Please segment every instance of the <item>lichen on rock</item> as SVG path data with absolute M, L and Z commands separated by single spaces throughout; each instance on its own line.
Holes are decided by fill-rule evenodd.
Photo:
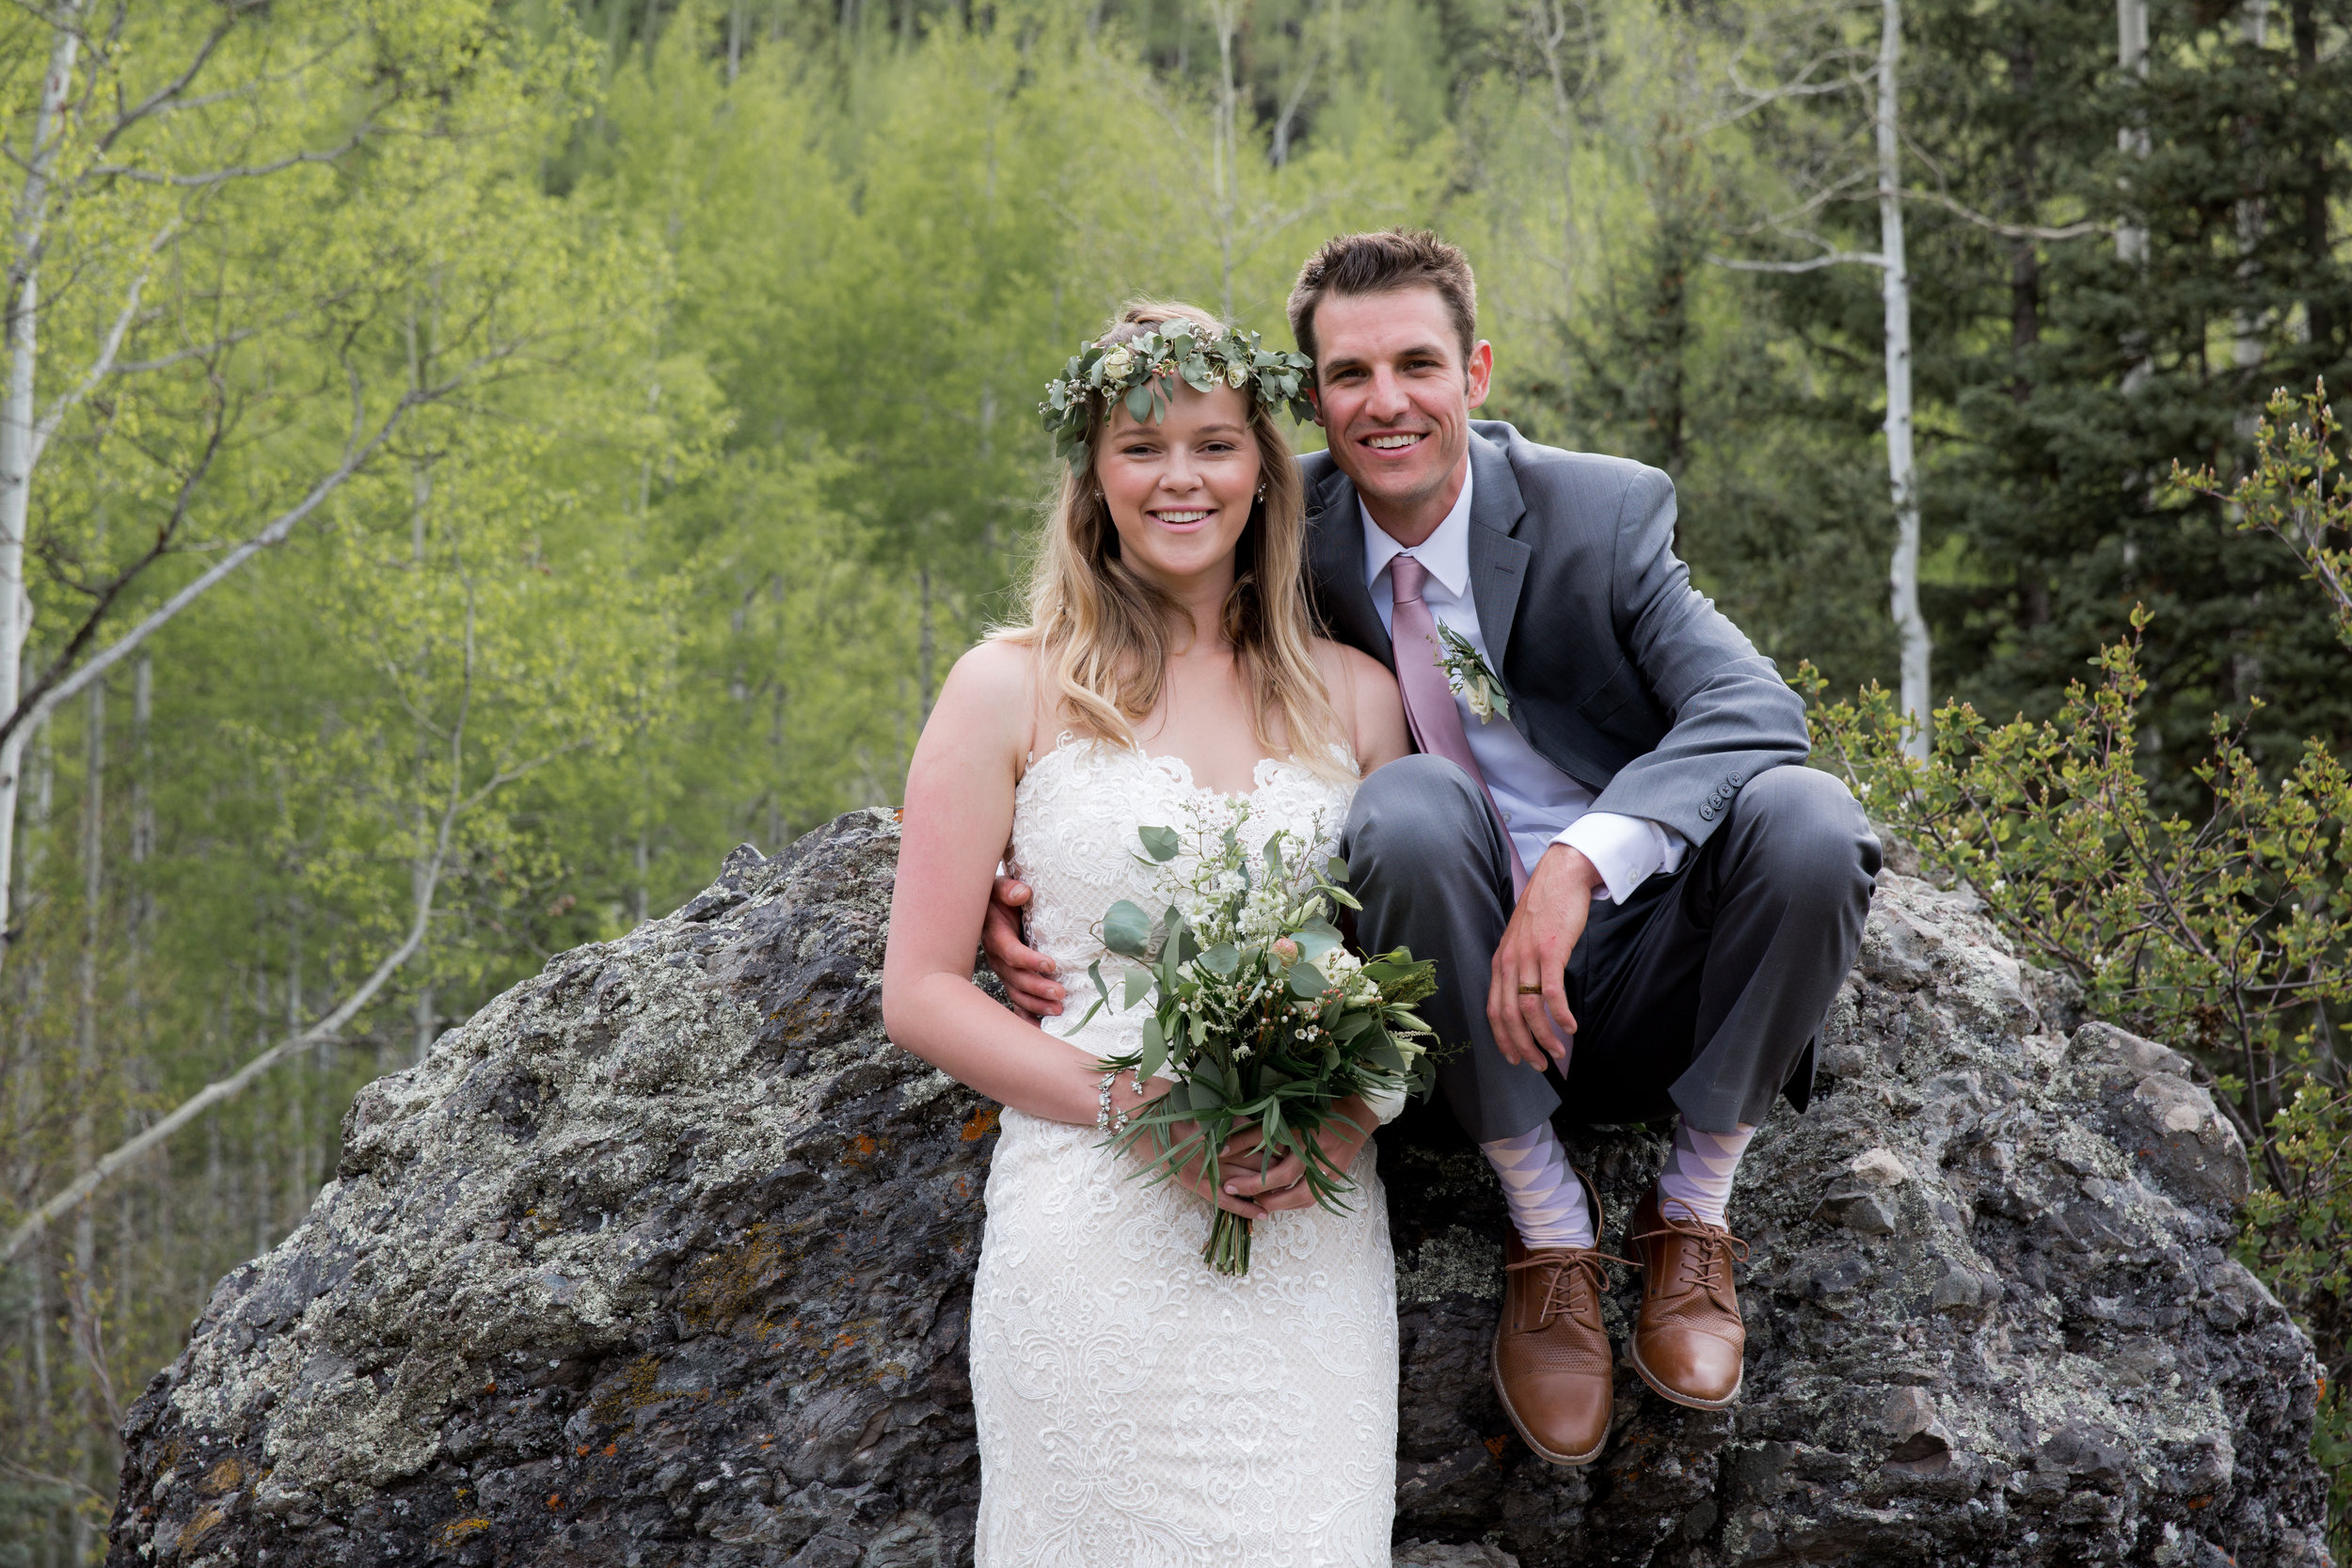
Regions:
M 110 1563 L 292 1567 L 427 1562 L 965 1564 L 978 1484 L 962 1339 L 994 1109 L 882 1038 L 876 986 L 898 832 L 889 813 L 846 816 L 770 861 L 739 849 L 704 895 L 621 940 L 565 953 L 442 1038 L 421 1066 L 363 1089 L 346 1117 L 342 1164 L 300 1229 L 221 1283 L 185 1350 L 131 1411 Z M 1825 1030 L 1813 1112 L 1775 1111 L 1749 1152 L 1730 1218 L 1753 1249 L 1740 1279 L 1751 1340 L 1742 1402 L 1720 1415 L 1666 1406 L 1623 1368 L 1613 1445 L 1589 1470 L 1552 1469 L 1513 1437 L 1487 1383 L 1503 1209 L 1491 1178 L 1439 1109 L 1418 1108 L 1383 1132 L 1405 1346 L 1398 1477 L 1400 1562 L 1488 1563 L 2322 1564 L 2323 1485 L 2308 1450 L 2317 1374 L 2308 1342 L 2229 1250 L 2249 1176 L 2244 1149 L 2183 1056 L 2116 1029 L 2072 1020 L 2060 990 L 2015 961 L 1966 895 L 1883 875 L 1862 957 Z M 1665 1152 L 1660 1129 L 1572 1132 L 1605 1197 L 1611 1243 Z M 1639 1293 L 1624 1272 L 1609 1309 L 1621 1333 Z

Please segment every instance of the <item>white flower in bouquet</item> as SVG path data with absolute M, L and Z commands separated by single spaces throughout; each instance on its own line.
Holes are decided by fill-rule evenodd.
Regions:
M 1315 857 L 1321 824 L 1304 837 L 1279 830 L 1252 852 L 1243 847 L 1249 808 L 1246 801 L 1219 801 L 1190 814 L 1194 860 L 1187 872 L 1174 864 L 1188 837 L 1168 827 L 1143 827 L 1137 834 L 1147 858 L 1166 867 L 1168 909 L 1156 921 L 1126 899 L 1114 904 L 1102 920 L 1104 946 L 1128 961 L 1116 1005 L 1100 959 L 1089 971 L 1099 996 L 1077 1028 L 1106 1006 L 1120 1011 L 1151 998 L 1137 1050 L 1104 1060 L 1106 1069 L 1133 1073 L 1136 1084 L 1164 1072 L 1177 1086 L 1146 1104 L 1111 1139 L 1124 1148 L 1152 1140 L 1147 1168 L 1160 1180 L 1197 1162 L 1212 1188 L 1219 1181 L 1218 1152 L 1238 1127 L 1255 1126 L 1268 1158 L 1300 1157 L 1316 1201 L 1336 1209 L 1350 1184 L 1317 1141 L 1322 1131 L 1357 1114 L 1341 1106 L 1435 1088 L 1429 1028 L 1410 1008 L 1435 990 L 1434 965 L 1402 949 L 1367 958 L 1349 953 L 1328 917 L 1335 905 L 1355 909 L 1343 861 Z M 1219 1209 L 1202 1257 L 1220 1273 L 1248 1273 L 1250 1222 Z

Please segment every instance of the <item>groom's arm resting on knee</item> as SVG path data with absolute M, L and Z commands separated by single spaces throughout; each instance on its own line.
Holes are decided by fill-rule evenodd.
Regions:
M 1605 884 L 1599 871 L 1582 852 L 1568 844 L 1555 843 L 1539 859 L 1499 942 L 1491 966 L 1486 1014 L 1498 1050 L 1506 1061 L 1541 1071 L 1549 1063 L 1565 1065 L 1566 1037 L 1578 1028 L 1565 993 L 1565 971 L 1570 955 L 1585 930 L 1594 894 Z M 1521 988 L 1540 986 L 1540 994 Z

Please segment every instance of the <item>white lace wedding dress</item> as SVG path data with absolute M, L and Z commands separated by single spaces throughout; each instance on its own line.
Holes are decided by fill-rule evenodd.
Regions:
M 1101 1149 L 1102 1133 L 1007 1110 L 986 1190 L 986 1223 L 971 1318 L 971 1365 L 983 1479 L 976 1538 L 977 1568 L 1174 1568 L 1178 1565 L 1387 1568 L 1393 1509 L 1398 1356 L 1392 1261 L 1383 1197 L 1370 1144 L 1355 1167 L 1348 1212 L 1285 1211 L 1256 1222 L 1250 1274 L 1238 1279 L 1212 1273 L 1200 1259 L 1212 1212 L 1196 1195 L 1134 1179 L 1136 1161 Z M 1082 1011 L 1086 967 L 1103 953 L 1090 928 L 1122 896 L 1151 910 L 1159 872 L 1136 855 L 1138 825 L 1185 826 L 1188 809 L 1217 809 L 1221 799 L 1194 785 L 1183 762 L 1068 738 L 1032 765 L 1016 792 L 1012 869 L 1034 889 L 1028 940 L 1056 960 L 1077 1006 L 1047 1027 L 1064 1031 Z M 1245 837 L 1253 852 L 1276 827 L 1336 833 L 1352 791 L 1284 761 L 1260 762 Z M 1073 1042 L 1092 1056 L 1134 1048 L 1141 1007 L 1127 1020 L 1100 1013 Z

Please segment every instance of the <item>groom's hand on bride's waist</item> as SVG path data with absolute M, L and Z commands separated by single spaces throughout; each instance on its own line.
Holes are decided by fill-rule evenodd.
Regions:
M 1508 1062 L 1540 1070 L 1549 1062 L 1565 1068 L 1576 1022 L 1566 1001 L 1564 977 L 1567 960 L 1585 929 L 1594 893 L 1604 884 L 1599 871 L 1586 856 L 1569 845 L 1554 844 L 1538 859 L 1496 950 L 1490 972 L 1487 1017 L 1499 1052 Z
M 1009 875 L 996 877 L 983 922 L 982 945 L 986 962 L 1004 986 L 1013 1007 L 1034 1022 L 1062 1013 L 1066 991 L 1056 980 L 1057 967 L 1051 958 L 1026 945 L 1023 939 L 1020 911 L 1031 901 L 1031 889 Z

